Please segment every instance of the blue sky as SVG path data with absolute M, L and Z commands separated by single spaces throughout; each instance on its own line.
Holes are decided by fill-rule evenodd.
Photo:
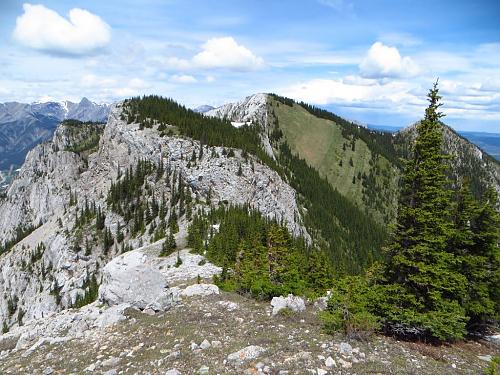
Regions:
M 171 97 L 190 106 L 205 104 L 218 105 L 258 92 L 274 92 L 325 107 L 348 118 L 371 124 L 404 126 L 421 118 L 426 104 L 425 95 L 434 80 L 439 77 L 447 123 L 460 130 L 500 132 L 500 1 L 351 1 L 347 0 L 259 1 L 121 0 L 45 1 L 26 3 L 15 0 L 2 0 L 0 7 L 0 101 L 17 101 L 78 100 L 84 96 L 98 102 L 110 102 L 134 95 L 155 93 Z

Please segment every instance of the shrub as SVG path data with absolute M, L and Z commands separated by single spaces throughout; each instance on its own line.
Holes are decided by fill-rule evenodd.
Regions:
M 371 312 L 370 308 L 376 299 L 376 295 L 378 288 L 370 285 L 365 277 L 359 276 L 348 276 L 335 281 L 332 292 L 327 304 L 327 308 L 321 315 L 326 331 L 331 333 L 340 331 L 350 337 L 358 337 L 370 334 L 380 328 L 380 321 L 378 317 Z
M 490 364 L 486 370 L 485 374 L 488 375 L 496 375 L 500 374 L 500 356 L 494 356 Z

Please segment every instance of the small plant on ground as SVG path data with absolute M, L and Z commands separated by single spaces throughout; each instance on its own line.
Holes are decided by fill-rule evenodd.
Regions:
M 486 370 L 485 374 L 488 375 L 499 375 L 500 373 L 500 356 L 494 356 L 490 364 Z

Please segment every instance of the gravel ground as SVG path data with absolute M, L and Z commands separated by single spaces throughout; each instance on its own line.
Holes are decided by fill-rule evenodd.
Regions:
M 321 324 L 313 307 L 309 305 L 305 313 L 279 314 L 271 318 L 269 303 L 259 302 L 235 294 L 222 292 L 221 294 L 201 297 L 184 298 L 182 302 L 165 313 L 150 315 L 131 309 L 126 312 L 128 319 L 108 328 L 97 330 L 84 339 L 76 339 L 52 345 L 42 345 L 32 352 L 16 351 L 9 353 L 0 363 L 0 374 L 170 374 L 305 374 L 480 374 L 488 365 L 487 358 L 478 357 L 499 354 L 499 349 L 484 343 L 468 342 L 446 346 L 431 346 L 423 344 L 401 342 L 381 336 L 374 336 L 364 341 L 348 340 L 340 335 L 333 337 L 322 332 Z

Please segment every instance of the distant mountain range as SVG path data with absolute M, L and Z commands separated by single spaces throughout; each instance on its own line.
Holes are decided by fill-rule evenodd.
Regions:
M 477 132 L 465 131 L 457 131 L 460 135 L 467 139 L 471 142 L 475 144 L 490 155 L 496 159 L 500 161 L 500 133 Z M 367 126 L 371 129 L 385 131 L 393 133 L 403 129 L 403 127 L 392 126 L 384 125 L 376 125 L 370 124 Z
M 0 170 L 6 170 L 12 167 L 17 168 L 23 163 L 28 151 L 41 142 L 51 139 L 58 124 L 65 119 L 76 119 L 82 121 L 106 122 L 111 107 L 106 104 L 99 104 L 92 102 L 84 97 L 78 104 L 69 101 L 40 103 L 36 102 L 30 104 L 15 102 L 0 103 Z

